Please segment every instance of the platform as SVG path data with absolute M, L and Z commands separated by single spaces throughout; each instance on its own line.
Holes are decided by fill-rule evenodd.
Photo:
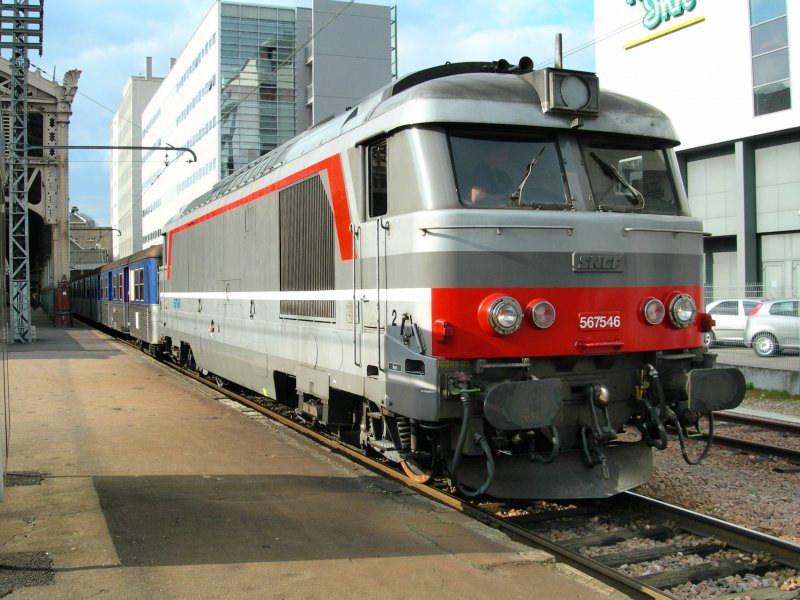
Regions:
M 39 314 L 36 320 L 38 342 L 9 347 L 11 422 L 9 473 L 29 473 L 28 484 L 45 475 L 39 484 L 7 488 L 5 502 L 0 505 L 0 597 L 15 587 L 11 599 L 75 598 L 148 599 L 223 598 L 227 600 L 270 598 L 618 598 L 619 593 L 553 560 L 550 555 L 523 546 L 449 508 L 445 508 L 332 453 L 264 417 L 243 413 L 208 389 L 153 361 L 146 355 L 84 325 L 61 329 L 52 328 Z

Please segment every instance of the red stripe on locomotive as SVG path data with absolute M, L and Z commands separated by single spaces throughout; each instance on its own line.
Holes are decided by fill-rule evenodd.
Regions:
M 485 358 L 536 357 L 637 352 L 690 348 L 702 345 L 699 320 L 683 330 L 672 326 L 667 315 L 659 325 L 650 325 L 645 320 L 641 309 L 647 298 L 659 298 L 669 311 L 668 299 L 677 291 L 688 293 L 694 298 L 698 306 L 702 305 L 702 289 L 698 286 L 670 287 L 608 288 L 514 288 L 510 289 L 458 288 L 432 290 L 432 323 L 442 320 L 449 325 L 449 339 L 444 342 L 434 334 L 432 355 L 443 358 Z M 543 299 L 552 303 L 556 312 L 555 324 L 545 330 L 533 325 L 527 313 L 519 330 L 507 335 L 486 332 L 480 321 L 486 315 L 479 315 L 479 307 L 486 297 L 497 293 L 515 298 L 524 309 L 532 300 Z M 581 329 L 580 315 L 619 315 L 619 327 Z
M 331 202 L 341 261 L 353 260 L 353 245 L 352 234 L 349 228 L 351 221 L 344 179 L 341 158 L 338 154 L 332 156 L 251 193 L 226 205 L 190 221 L 168 232 L 167 247 L 167 279 L 171 279 L 172 253 L 172 244 L 174 235 L 220 215 L 296 183 L 305 178 L 323 171 L 327 172 L 331 195 Z

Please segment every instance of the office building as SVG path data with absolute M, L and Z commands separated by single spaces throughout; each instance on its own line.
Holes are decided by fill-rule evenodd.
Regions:
M 142 249 L 142 185 L 142 151 L 133 149 L 142 146 L 142 112 L 163 81 L 163 77 L 152 77 L 152 57 L 146 57 L 145 76 L 131 76 L 124 86 L 122 100 L 112 120 L 110 127 L 110 146 L 117 148 L 112 150 L 110 172 L 110 220 L 119 233 L 113 239 L 113 257 L 127 256 Z
M 393 26 L 392 7 L 327 0 L 313 0 L 312 9 L 271 6 L 260 3 L 221 0 L 214 3 L 142 112 L 142 145 L 191 148 L 197 159 L 193 163 L 188 152 L 142 151 L 142 246 L 160 243 L 163 225 L 191 200 L 210 189 L 213 184 L 316 123 L 341 112 L 392 79 Z M 118 214 L 125 214 L 120 204 Z
M 708 291 L 706 301 L 714 297 L 748 295 L 774 297 L 800 295 L 800 74 L 800 3 L 788 0 L 671 0 L 667 2 L 644 2 L 633 0 L 595 0 L 597 70 L 602 87 L 644 99 L 669 114 L 682 142 L 677 151 L 693 215 L 701 217 L 710 236 L 705 239 Z

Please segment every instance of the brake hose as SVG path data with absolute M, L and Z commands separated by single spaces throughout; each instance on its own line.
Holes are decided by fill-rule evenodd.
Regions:
M 471 490 L 465 487 L 458 479 L 458 472 L 460 467 L 461 457 L 461 452 L 466 439 L 471 411 L 471 401 L 468 390 L 461 390 L 462 416 L 462 423 L 454 456 L 451 469 L 451 477 L 458 491 L 464 495 L 471 498 L 477 497 L 485 493 L 488 489 L 493 481 L 495 469 L 494 460 L 490 447 L 485 437 L 481 434 L 476 432 L 473 441 L 479 444 L 486 457 L 486 461 L 487 477 L 483 484 L 476 490 Z

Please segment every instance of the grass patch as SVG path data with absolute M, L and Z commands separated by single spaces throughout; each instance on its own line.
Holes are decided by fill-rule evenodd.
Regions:
M 765 400 L 788 401 L 793 401 L 800 402 L 800 396 L 790 394 L 789 392 L 780 390 L 764 390 L 752 388 L 749 383 L 745 395 L 745 400 Z

